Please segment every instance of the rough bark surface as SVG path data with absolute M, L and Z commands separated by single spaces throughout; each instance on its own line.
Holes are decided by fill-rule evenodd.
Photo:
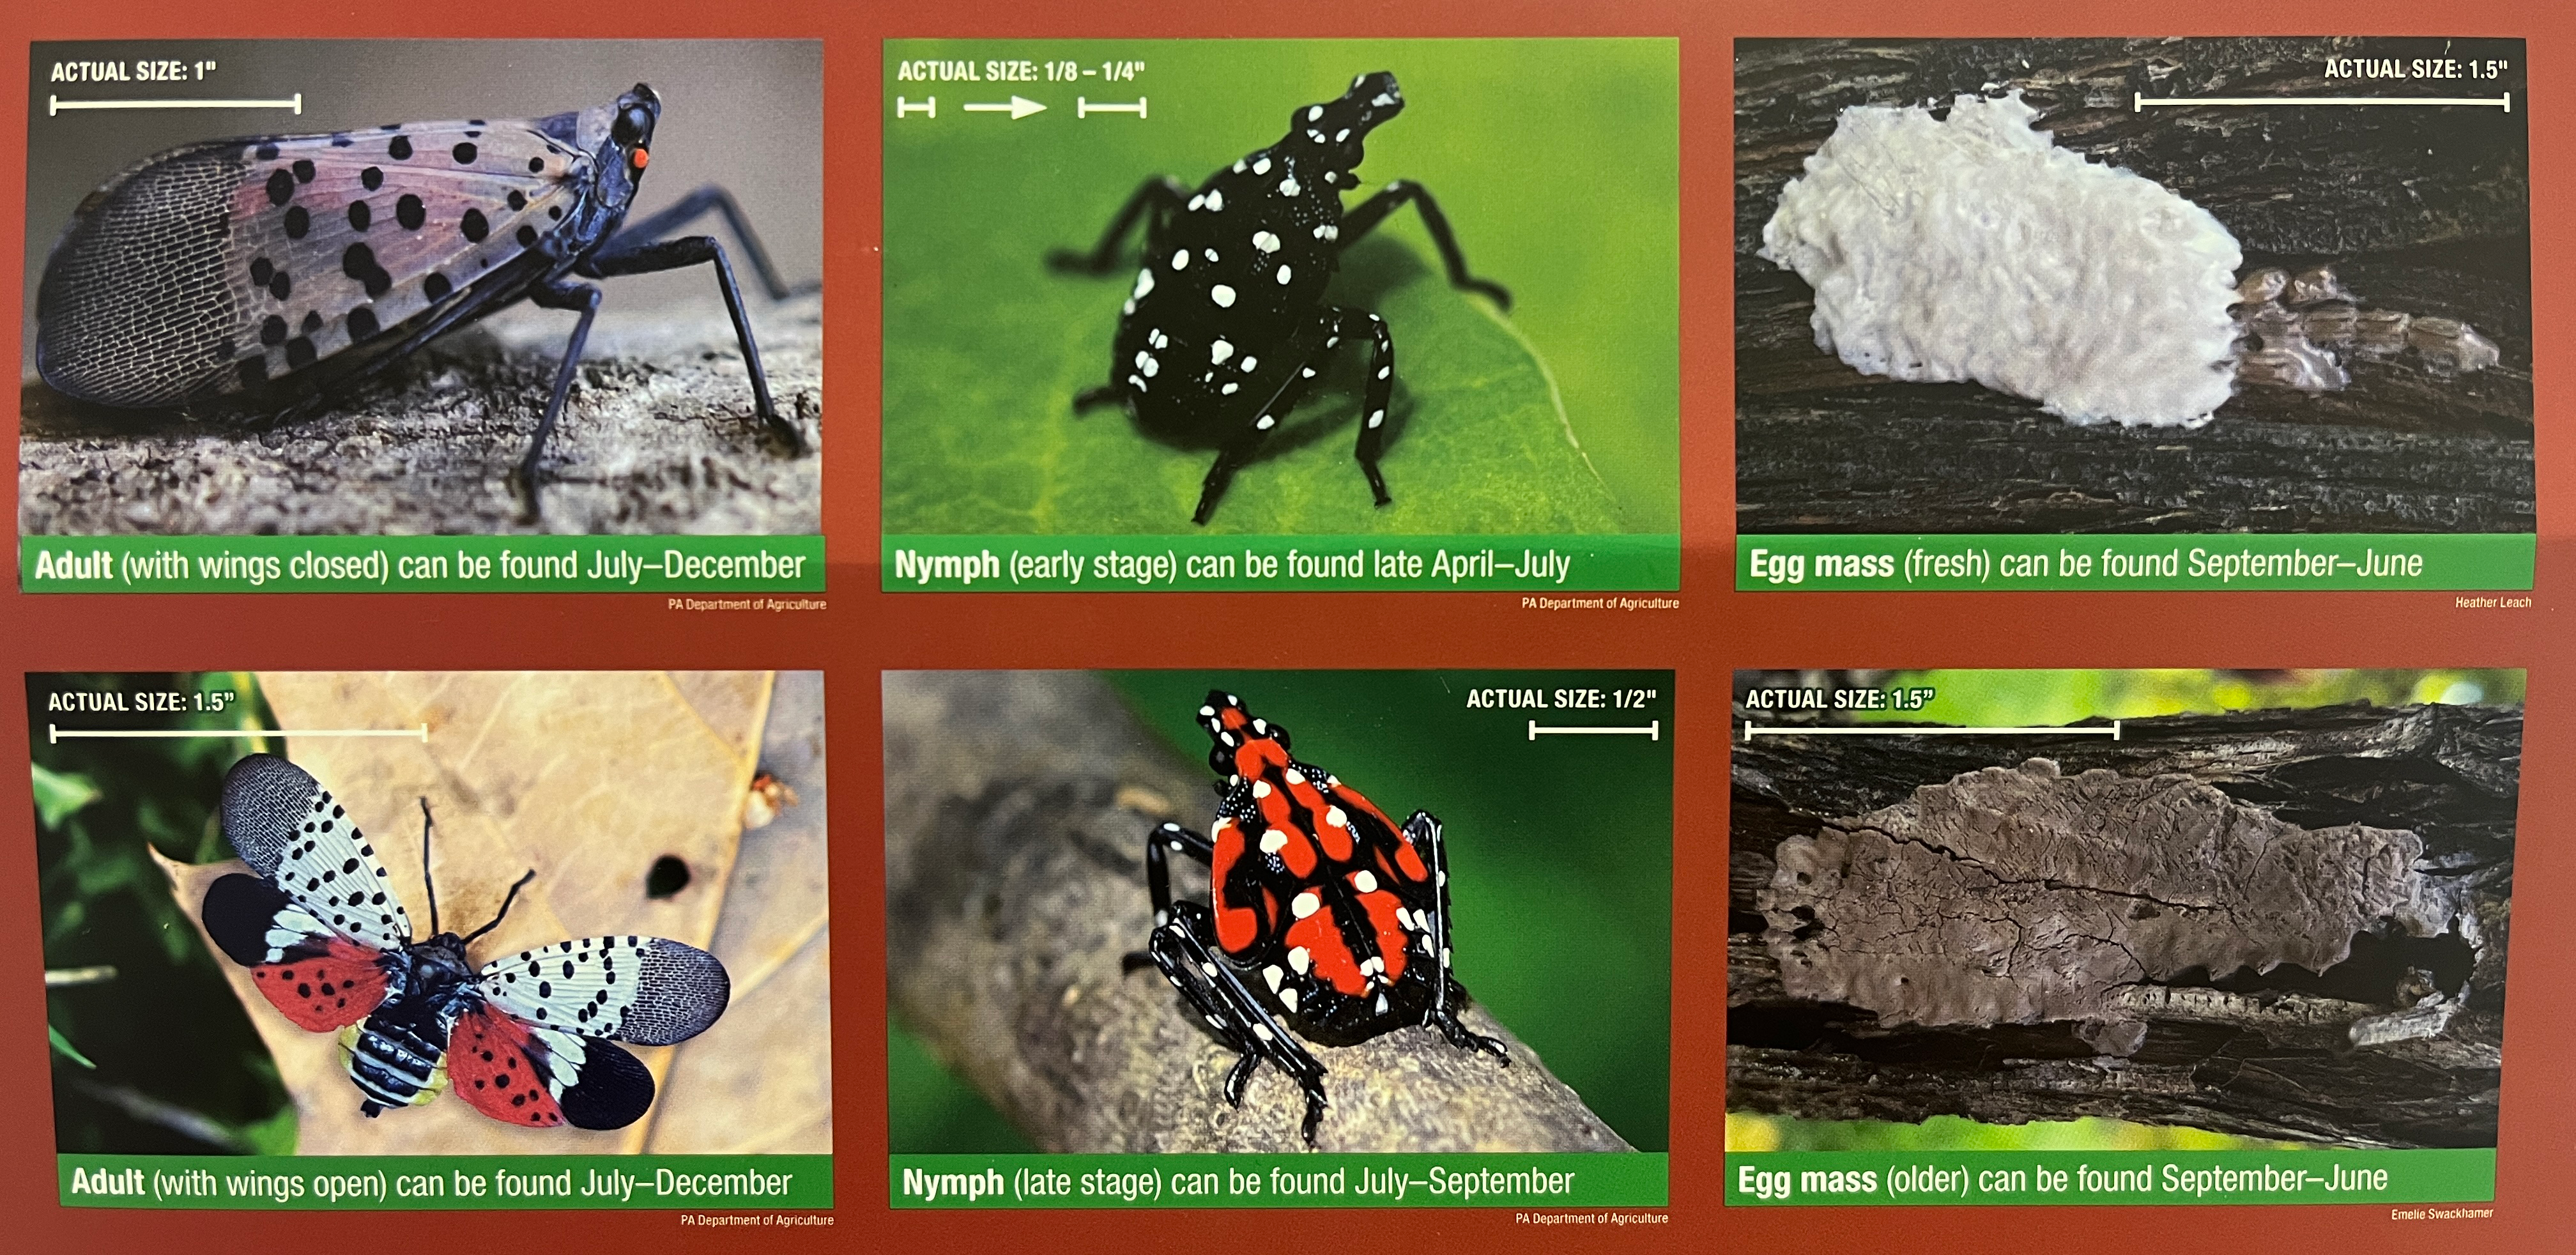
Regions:
M 2521 717 L 2513 707 L 2346 707 L 2127 721 L 2121 741 L 2042 735 L 1988 738 L 1766 738 L 1736 746 L 1730 867 L 1729 1107 L 1810 1118 L 1916 1121 L 1944 1113 L 2003 1123 L 2097 1115 L 2277 1138 L 2375 1146 L 2494 1146 Z M 1780 956 L 1831 941 L 1825 923 L 1795 913 L 1815 848 L 1869 829 L 1925 836 L 1924 816 L 1947 810 L 1930 841 L 1945 848 L 1881 912 L 1937 922 L 1879 990 L 1822 998 L 1804 974 L 1783 983 Z M 2215 866 L 2289 842 L 2292 856 L 2269 872 L 2210 880 L 2229 931 L 2300 932 L 2235 953 L 2225 944 L 2071 982 L 2048 963 L 2040 927 L 2062 928 L 2065 954 L 2108 956 L 2177 913 L 2137 896 L 2108 911 L 2113 869 L 2151 867 L 2186 829 L 2196 858 Z M 1970 987 L 1996 975 L 2030 984 L 2033 1003 L 1934 997 L 1892 984 L 1909 962 Z M 1961 779 L 1989 781 L 2038 756 L 2060 763 L 2067 776 L 2021 782 L 1975 800 L 1955 796 Z M 2030 915 L 1984 931 L 2016 945 L 1984 950 L 1943 930 L 2011 916 L 2016 904 Z M 2193 871 L 2175 864 L 2149 897 L 2181 903 Z M 2014 826 L 2057 829 L 2054 855 L 2023 850 Z M 2085 780 L 2097 796 L 2077 799 L 2067 788 Z
M 1187 763 L 1135 722 L 1104 683 L 1084 673 L 889 673 L 884 682 L 889 995 L 896 1014 L 1041 1146 L 1056 1151 L 1300 1151 L 1303 1100 L 1295 1084 L 1266 1063 L 1254 1075 L 1241 1108 L 1228 1106 L 1221 1085 L 1238 1056 L 1211 1037 L 1156 971 L 1123 969 L 1151 927 L 1141 854 L 1144 833 L 1165 818 L 1198 825 L 1209 802 L 1205 765 Z M 1307 1045 L 1328 1070 L 1329 1103 L 1314 1146 L 1335 1151 L 1609 1151 L 1630 1149 L 1501 1025 L 1471 1006 L 1465 1023 L 1507 1043 L 1511 1064 L 1450 1046 L 1434 1028 L 1401 1029 L 1347 1049 Z M 1174 895 L 1205 896 L 1205 871 L 1180 863 Z
M 2339 95 L 2352 89 L 2319 77 L 2327 55 L 2503 55 L 2520 66 L 2520 41 L 2434 41 L 2420 51 L 2399 40 L 1740 40 L 1736 60 L 1736 248 L 1738 528 L 1745 532 L 2531 531 L 2534 521 L 2527 148 L 2522 109 L 2132 108 L 2132 97 Z M 2242 386 L 2209 427 L 2191 431 L 2083 428 L 2041 413 L 2037 404 L 1970 385 L 1919 385 L 1860 375 L 1814 343 L 1811 291 L 1795 276 L 1756 256 L 1763 224 L 1846 106 L 1934 103 L 2018 88 L 2062 146 L 2148 177 L 2214 213 L 2243 244 L 2246 268 L 2330 264 L 2366 305 L 2464 320 L 2502 347 L 2501 364 L 2469 375 L 2443 374 L 2412 355 L 2352 361 L 2349 389 L 2321 394 Z M 2518 68 L 2463 95 L 2526 94 Z
M 25 535 L 163 534 L 810 533 L 819 529 L 820 454 L 789 456 L 753 416 L 751 392 L 730 323 L 714 296 L 619 317 L 618 285 L 611 282 L 567 405 L 547 449 L 541 519 L 526 524 L 506 475 L 524 453 L 546 400 L 574 316 L 521 306 L 448 336 L 313 417 L 260 430 L 168 412 L 119 411 L 73 403 L 32 379 L 21 387 L 20 526 Z M 776 403 L 820 447 L 822 296 L 812 293 L 777 304 L 753 293 L 745 296 Z

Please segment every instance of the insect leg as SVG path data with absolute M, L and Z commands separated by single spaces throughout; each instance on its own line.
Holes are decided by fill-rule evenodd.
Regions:
M 603 252 L 618 253 L 648 244 L 711 211 L 718 213 L 739 242 L 772 300 L 785 300 L 800 293 L 819 289 L 820 280 L 796 289 L 785 283 L 739 205 L 722 186 L 708 185 L 696 189 L 678 202 L 640 220 L 628 222 L 605 246 Z
M 775 410 L 764 370 L 731 263 L 721 245 L 710 236 L 694 236 L 639 244 L 629 249 L 616 249 L 617 241 L 575 266 L 577 273 L 596 278 L 665 271 L 700 264 L 712 264 L 743 355 L 754 394 L 756 414 L 792 452 L 800 454 L 807 448 L 800 430 Z
M 1401 179 L 1389 182 L 1380 192 L 1345 214 L 1340 225 L 1339 245 L 1345 251 L 1408 201 L 1416 207 L 1443 260 L 1451 286 L 1482 292 L 1508 312 L 1512 301 L 1508 290 L 1497 284 L 1471 276 L 1451 226 L 1432 195 L 1420 185 Z
M 1292 343 L 1310 344 L 1320 334 L 1322 343 L 1301 355 L 1296 368 L 1286 373 L 1276 390 L 1257 412 L 1253 421 L 1222 446 L 1203 483 L 1202 494 L 1193 516 L 1193 523 L 1205 525 L 1236 471 L 1248 462 L 1282 419 L 1295 407 L 1339 343 L 1346 312 L 1334 306 L 1321 312 L 1316 324 Z M 1381 491 L 1380 504 L 1386 503 Z
M 1123 238 L 1139 218 L 1150 209 L 1158 215 L 1153 221 L 1160 222 L 1160 215 L 1178 210 L 1187 200 L 1190 189 L 1176 178 L 1167 175 L 1148 179 L 1140 185 L 1118 212 L 1096 246 L 1088 253 L 1062 249 L 1051 251 L 1046 259 L 1049 267 L 1056 270 L 1100 275 L 1119 268 Z
M 1356 442 L 1355 456 L 1371 486 L 1376 504 L 1381 507 L 1390 503 L 1391 499 L 1379 467 L 1384 437 L 1384 423 L 1391 398 L 1395 355 L 1389 328 L 1383 318 L 1371 311 L 1357 314 L 1366 319 L 1372 339 L 1372 349 L 1365 392 L 1364 416 Z M 1342 316 L 1342 325 L 1347 327 L 1353 315 L 1345 311 Z
M 1210 838 L 1174 823 L 1165 822 L 1150 830 L 1146 836 L 1145 855 L 1149 893 L 1155 927 L 1159 929 L 1171 922 L 1173 909 L 1169 885 L 1168 858 L 1170 854 L 1186 854 L 1204 866 L 1212 863 L 1213 843 Z M 1152 961 L 1146 952 L 1129 952 L 1122 959 L 1123 970 L 1130 973 Z
M 1445 844 L 1439 822 L 1427 812 L 1417 810 L 1404 824 L 1404 835 L 1423 855 L 1432 872 L 1435 904 L 1428 929 L 1430 954 L 1436 965 L 1432 1002 L 1425 1015 L 1425 1022 L 1440 1029 L 1451 1044 L 1462 1049 L 1490 1051 L 1508 1066 L 1510 1056 L 1500 1040 L 1473 1032 L 1457 1017 L 1464 1004 L 1464 989 L 1452 974 L 1451 905 L 1446 864 Z
M 579 316 L 566 345 L 552 392 L 528 449 L 514 475 L 523 497 L 524 517 L 533 522 L 538 513 L 539 462 L 552 430 L 563 408 L 602 295 L 596 287 L 556 279 L 531 288 L 527 298 L 538 307 L 578 311 Z
M 1228 1075 L 1226 1089 L 1229 1101 L 1238 1105 L 1258 1060 L 1266 1058 L 1297 1082 L 1307 1101 L 1302 1133 L 1310 1145 L 1328 1102 L 1322 1081 L 1327 1071 L 1253 995 L 1232 966 L 1216 957 L 1203 936 L 1210 927 L 1206 908 L 1192 901 L 1176 905 L 1174 923 L 1155 930 L 1150 947 L 1157 965 L 1227 1043 L 1245 1056 Z

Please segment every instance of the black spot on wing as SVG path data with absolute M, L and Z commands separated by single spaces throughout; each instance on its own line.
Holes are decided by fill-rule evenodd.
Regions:
M 395 160 L 408 160 L 412 155 L 413 149 L 409 137 L 397 134 L 388 145 L 388 155 Z
M 380 190 L 383 180 L 383 173 L 379 167 L 369 166 L 361 172 L 361 182 L 367 191 Z
M 372 219 L 372 210 L 365 200 L 355 200 L 350 203 L 347 210 L 347 220 L 353 230 L 364 232 L 370 227 Z
M 236 873 L 219 878 L 208 889 L 202 903 L 201 916 L 209 934 L 226 956 L 242 966 L 257 966 L 265 962 L 268 949 L 266 935 L 278 912 L 292 905 L 288 896 L 269 882 L 255 876 Z
M 418 195 L 404 194 L 398 200 L 396 206 L 396 219 L 405 230 L 419 230 L 425 222 L 425 207 Z
M 377 317 L 370 308 L 362 306 L 352 309 L 346 316 L 347 329 L 352 342 L 358 342 L 373 337 L 380 329 Z M 375 895 L 375 904 L 381 904 L 384 895 L 380 893 Z
M 296 186 L 295 180 L 291 173 L 283 169 L 272 171 L 266 183 L 266 193 L 272 205 L 283 205 L 293 196 Z
M 391 276 L 378 262 L 372 249 L 364 243 L 353 243 L 343 251 L 342 268 L 347 276 L 363 285 L 370 299 L 380 298 L 390 290 L 393 282 Z

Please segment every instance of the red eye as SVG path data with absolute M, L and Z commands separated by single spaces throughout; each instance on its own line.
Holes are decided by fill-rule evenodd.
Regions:
M 648 164 L 649 154 L 646 149 L 639 147 L 633 150 L 631 161 L 634 169 L 641 172 Z

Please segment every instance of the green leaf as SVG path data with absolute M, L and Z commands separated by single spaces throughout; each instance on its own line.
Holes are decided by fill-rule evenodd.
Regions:
M 55 1052 L 86 1069 L 95 1069 L 96 1065 L 78 1050 L 58 1031 L 58 1030 L 48 1024 L 48 1040 Z
M 257 1155 L 286 1155 L 295 1153 L 298 1128 L 296 1110 L 291 1103 L 281 1107 L 273 1116 L 261 1121 L 235 1126 L 233 1131 L 249 1148 L 249 1153 Z
M 40 822 L 47 830 L 58 830 L 64 819 L 95 802 L 103 795 L 86 776 L 51 771 L 41 765 L 31 765 L 34 798 Z
M 1328 301 L 1385 317 L 1396 345 L 1396 388 L 1382 469 L 1394 502 L 1379 509 L 1353 454 L 1363 408 L 1366 343 L 1347 339 L 1313 393 L 1235 477 L 1206 530 L 1221 533 L 1421 535 L 1670 531 L 1678 519 L 1678 322 L 1673 45 L 1649 40 L 1339 42 L 1233 40 L 1044 47 L 1062 58 L 1097 50 L 1147 61 L 1152 83 L 1096 80 L 1021 89 L 1051 106 L 1021 121 L 951 111 L 976 94 L 944 90 L 939 115 L 887 121 L 883 522 L 890 534 L 1187 534 L 1204 477 L 1236 415 L 1189 435 L 1149 434 L 1117 406 L 1074 413 L 1075 396 L 1112 378 L 1111 348 L 1143 235 L 1131 230 L 1118 273 L 1094 277 L 1049 270 L 1050 251 L 1088 248 L 1143 179 L 1166 172 L 1191 183 L 1278 136 L 1294 107 L 1334 95 L 1360 70 L 1393 69 L 1405 84 L 1406 113 L 1372 134 L 1351 206 L 1380 181 L 1401 177 L 1433 189 L 1475 274 L 1513 290 L 1513 312 L 1450 286 L 1420 217 L 1405 208 L 1344 254 Z M 1041 50 L 1003 41 L 901 41 L 887 56 L 982 61 Z M 1075 94 L 1096 102 L 1150 94 L 1152 118 L 1072 116 Z

